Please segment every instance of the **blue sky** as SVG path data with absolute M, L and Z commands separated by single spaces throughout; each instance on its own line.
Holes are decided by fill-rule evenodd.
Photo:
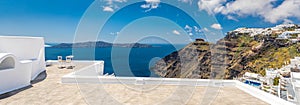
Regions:
M 78 23 L 82 15 L 87 8 L 94 0 L 17 0 L 19 1 L 11 0 L 1 0 L 0 3 L 0 35 L 12 35 L 35 36 L 41 36 L 46 38 L 46 42 L 61 42 L 66 41 L 70 42 L 75 31 Z
M 184 36 L 190 36 L 193 38 L 200 38 L 204 37 L 202 31 L 208 28 L 214 28 L 219 30 L 225 32 L 241 27 L 269 27 L 284 23 L 294 23 L 299 24 L 300 3 L 296 2 L 276 0 L 263 0 L 255 2 L 251 0 L 181 0 L 175 1 L 179 6 L 188 7 L 193 4 L 190 9 L 194 11 L 205 12 L 209 15 L 216 17 L 218 23 L 212 24 L 211 27 L 198 26 L 189 16 L 179 9 L 162 3 L 158 0 L 147 0 L 141 3 L 123 8 L 118 8 L 118 4 L 126 3 L 130 0 L 106 0 L 102 2 L 107 6 L 100 6 L 96 12 L 101 12 L 114 14 L 100 33 L 100 36 L 98 40 L 111 41 L 115 40 L 116 37 L 122 38 L 123 42 L 130 42 L 130 39 L 139 40 L 135 37 L 143 37 L 154 35 L 172 39 L 177 43 L 187 43 L 192 40 L 184 39 Z M 38 36 L 45 37 L 46 42 L 50 43 L 57 42 L 72 42 L 79 22 L 87 9 L 93 2 L 93 0 L 18 0 L 17 2 L 13 0 L 0 0 L 0 35 L 11 35 L 34 36 Z M 94 18 L 98 20 L 102 18 Z

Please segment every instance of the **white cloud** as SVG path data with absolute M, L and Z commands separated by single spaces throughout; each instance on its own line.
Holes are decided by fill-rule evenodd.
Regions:
M 205 31 L 208 32 L 209 31 L 206 27 L 202 29 Z
M 190 2 L 192 0 L 178 0 L 178 1 L 186 3 Z
M 106 6 L 104 8 L 103 6 L 103 11 L 110 12 L 114 12 L 114 9 L 112 7 Z
M 194 0 L 177 0 L 184 3 L 187 3 L 192 4 L 192 1 Z
M 119 32 L 111 32 L 110 35 L 119 35 L 121 33 Z
M 242 15 L 249 14 L 253 14 L 258 13 L 259 15 L 262 11 L 266 11 L 271 8 L 272 8 L 272 6 L 271 2 L 275 1 L 273 0 L 237 0 L 229 2 L 226 1 L 228 0 L 199 0 L 198 5 L 200 10 L 205 10 L 211 13 L 215 13 L 230 14 L 235 14 L 240 16 Z
M 211 13 L 216 13 L 220 12 L 220 10 L 222 6 L 222 4 L 226 2 L 226 0 L 199 0 L 198 5 L 199 9 L 202 10 L 206 10 L 208 13 L 213 14 Z
M 159 3 L 161 1 L 159 0 L 144 0 L 148 3 L 150 3 L 154 2 Z
M 202 32 L 202 31 L 199 27 L 195 26 L 184 25 L 186 26 L 184 28 L 185 30 L 189 35 L 198 34 Z
M 127 0 L 115 0 L 115 1 L 120 3 L 127 2 Z
M 172 33 L 178 35 L 180 35 L 180 32 L 176 30 L 173 30 Z
M 222 28 L 220 24 L 215 24 L 217 23 L 213 24 L 212 23 L 211 28 L 213 28 L 219 30 L 223 29 Z
M 142 7 L 140 8 L 150 8 L 151 5 L 149 4 L 144 4 L 140 6 Z
M 295 17 L 299 19 L 300 19 L 300 3 L 298 3 L 293 0 L 284 0 L 282 4 L 277 7 L 272 9 L 272 11 L 268 12 L 264 17 L 266 18 L 264 19 L 272 23 L 275 23 L 279 21 L 284 21 L 284 19 L 289 19 L 287 18 Z
M 240 21 L 234 17 L 230 15 L 227 15 L 227 19 L 236 21 Z
M 106 2 L 106 6 L 103 7 L 103 11 L 108 12 L 114 12 L 114 10 L 119 8 L 120 7 L 116 4 L 119 3 L 123 3 L 128 1 L 126 0 L 103 0 Z
M 127 0 L 104 0 L 108 5 L 112 5 L 114 2 L 120 3 L 127 2 Z
M 271 10 L 272 9 L 272 5 L 271 3 L 275 0 L 235 0 L 237 1 L 227 3 L 225 6 L 221 6 L 224 8 L 220 11 L 222 14 L 234 14 L 239 16 L 250 15 L 254 16 L 259 15 L 265 14 L 266 12 Z
M 193 28 L 188 25 L 186 25 L 184 29 L 189 33 L 191 33 L 193 29 Z
M 194 29 L 196 33 L 200 33 L 201 31 L 201 29 L 196 26 L 194 26 Z
M 285 22 L 286 22 L 286 19 L 292 18 L 296 18 L 300 20 L 300 2 L 296 2 L 296 0 L 285 0 L 278 6 L 275 5 L 276 0 L 236 0 L 232 1 L 226 0 L 199 0 L 198 5 L 200 10 L 204 10 L 208 12 L 210 14 L 220 14 L 227 15 L 227 19 L 238 21 L 237 17 L 243 18 L 244 17 L 251 16 L 260 17 L 264 19 L 264 21 L 272 23 Z
M 155 9 L 159 7 L 160 0 L 145 0 L 146 2 L 146 4 L 141 5 L 141 8 L 148 9 L 144 12 L 152 11 L 150 10 Z

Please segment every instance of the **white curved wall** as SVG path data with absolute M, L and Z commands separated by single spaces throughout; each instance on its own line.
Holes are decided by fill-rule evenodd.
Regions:
M 19 61 L 26 60 L 31 60 L 33 64 L 32 63 L 31 79 L 33 80 L 37 75 L 45 70 L 45 64 L 44 45 L 44 39 L 41 37 L 32 37 L 14 36 L 0 36 L 0 53 L 11 53 L 16 56 L 16 57 Z
M 22 60 L 23 59 L 36 59 L 39 57 L 40 49 L 44 47 L 44 43 L 43 38 L 37 37 L 31 37 L 13 36 L 0 36 L 0 52 L 9 53 L 10 53 L 14 54 L 17 58 Z
M 9 67 L 7 68 L 5 67 L 1 68 L 0 73 L 0 94 L 1 94 L 17 89 L 30 85 L 31 75 L 32 66 L 32 62 L 31 61 L 27 62 L 18 62 L 16 57 L 13 54 L 9 53 L 0 53 L 0 66 L 14 66 L 13 68 Z

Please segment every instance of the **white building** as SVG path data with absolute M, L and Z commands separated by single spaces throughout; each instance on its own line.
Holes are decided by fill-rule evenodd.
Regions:
M 288 28 L 295 27 L 297 26 L 294 24 L 279 24 L 281 25 L 277 25 L 273 28 L 278 29 Z
M 293 72 L 291 73 L 291 77 L 294 93 L 295 91 L 295 94 L 297 102 L 300 102 L 300 73 L 298 72 Z
M 279 76 L 279 72 L 277 70 L 271 69 L 267 69 L 265 70 L 266 72 L 266 76 L 267 78 L 271 78 L 274 79 L 274 78 Z
M 286 31 L 284 32 L 279 35 L 278 34 L 278 38 L 283 39 L 290 39 L 291 37 L 291 35 L 296 34 L 300 34 L 300 31 Z M 297 36 L 298 38 L 298 35 Z
M 45 71 L 45 64 L 44 43 L 44 39 L 39 37 L 33 37 L 11 36 L 0 36 L 0 94 L 3 93 L 30 85 L 30 81 L 35 79 L 41 72 Z
M 259 35 L 260 34 L 264 34 L 262 35 L 266 34 L 271 33 L 265 29 L 261 28 L 239 28 L 233 31 L 241 34 L 249 34 L 251 36 Z
M 299 70 L 300 64 L 300 57 L 294 57 L 296 58 L 289 60 L 291 61 L 290 64 L 293 68 L 298 68 Z

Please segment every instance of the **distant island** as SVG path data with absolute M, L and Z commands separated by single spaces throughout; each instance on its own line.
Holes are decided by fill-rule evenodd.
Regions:
M 102 41 L 98 41 L 94 42 L 90 41 L 91 42 L 87 42 L 73 43 L 62 43 L 57 45 L 53 45 L 52 48 L 98 48 L 115 47 L 132 48 L 150 48 L 154 46 L 148 44 L 132 43 L 121 43 L 115 44 Z

